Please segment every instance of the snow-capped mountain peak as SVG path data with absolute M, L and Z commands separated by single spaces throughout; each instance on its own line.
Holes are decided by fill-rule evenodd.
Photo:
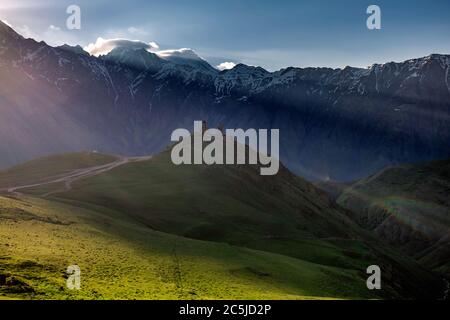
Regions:
M 143 48 L 121 47 L 117 47 L 106 55 L 100 58 L 106 61 L 111 61 L 122 64 L 137 69 L 156 71 L 160 70 L 166 62 L 157 55 Z
M 155 52 L 160 58 L 178 65 L 190 66 L 203 72 L 211 74 L 216 74 L 217 70 L 210 65 L 210 64 L 191 49 L 187 48 L 181 48 L 183 49 L 166 50 Z

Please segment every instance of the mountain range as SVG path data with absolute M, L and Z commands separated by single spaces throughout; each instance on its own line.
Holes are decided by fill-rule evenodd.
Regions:
M 212 127 L 221 125 L 227 128 L 280 128 L 280 155 L 283 162 L 291 171 L 310 180 L 352 181 L 367 176 L 386 166 L 445 158 L 450 157 L 450 56 L 435 54 L 398 63 L 375 64 L 365 69 L 348 67 L 342 69 L 320 68 L 287 68 L 272 73 L 262 68 L 240 64 L 229 70 L 218 71 L 189 49 L 175 50 L 159 54 L 140 49 L 117 47 L 108 54 L 100 57 L 91 56 L 80 47 L 63 46 L 55 47 L 23 37 L 0 21 L 0 166 L 5 167 L 48 154 L 86 150 L 135 156 L 158 153 L 167 146 L 172 131 L 177 128 L 191 128 L 194 120 L 204 120 Z

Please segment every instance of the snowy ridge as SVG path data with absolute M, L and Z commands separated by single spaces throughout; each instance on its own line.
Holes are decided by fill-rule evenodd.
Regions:
M 131 96 L 147 85 L 146 78 L 151 78 L 163 84 L 175 79 L 186 85 L 195 83 L 201 87 L 213 88 L 216 99 L 231 97 L 243 101 L 254 95 L 260 94 L 273 88 L 288 89 L 292 86 L 300 86 L 307 96 L 324 97 L 336 101 L 335 95 L 350 94 L 360 95 L 373 94 L 385 94 L 401 96 L 419 97 L 416 87 L 433 82 L 432 86 L 445 90 L 445 94 L 450 95 L 450 56 L 435 54 L 398 63 L 375 64 L 366 69 L 349 67 L 342 69 L 320 68 L 296 68 L 292 67 L 273 72 L 257 67 L 240 64 L 231 69 L 219 72 L 192 50 L 186 48 L 182 49 L 151 52 L 142 48 L 117 47 L 104 56 L 97 57 L 91 56 L 80 47 L 66 45 L 54 48 L 44 43 L 22 38 L 6 25 L 0 23 L 0 32 L 5 35 L 0 43 L 0 66 L 20 67 L 29 79 L 42 78 L 56 85 L 58 90 L 62 90 L 61 83 L 69 80 L 82 81 L 77 76 L 80 66 L 90 73 L 90 77 L 102 82 L 118 101 L 118 91 L 111 73 L 122 73 L 127 75 L 127 83 L 122 83 L 130 88 L 129 92 Z

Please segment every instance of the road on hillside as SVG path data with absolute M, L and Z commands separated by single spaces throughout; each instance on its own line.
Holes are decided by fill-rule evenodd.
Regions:
M 137 162 L 149 160 L 153 156 L 147 156 L 143 157 L 120 157 L 116 160 L 110 163 L 102 165 L 85 168 L 81 169 L 77 169 L 61 175 L 49 177 L 49 178 L 41 182 L 33 184 L 10 187 L 6 189 L 7 193 L 15 196 L 19 196 L 22 194 L 18 191 L 31 188 L 58 183 L 64 183 L 64 187 L 58 190 L 52 191 L 44 195 L 44 197 L 54 194 L 71 190 L 73 183 L 78 180 L 98 175 L 109 171 L 113 169 L 121 166 L 131 162 Z

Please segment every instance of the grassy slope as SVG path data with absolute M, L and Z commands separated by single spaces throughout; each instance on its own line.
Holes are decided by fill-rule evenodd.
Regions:
M 106 164 L 114 161 L 117 157 L 101 154 L 84 152 L 82 153 L 71 153 L 60 155 L 55 155 L 33 160 L 6 170 L 0 171 L 0 189 L 5 188 L 38 183 L 50 177 L 55 177 L 61 174 L 80 169 Z
M 260 177 L 255 167 L 220 167 L 186 166 L 178 167 L 171 164 L 167 152 L 149 161 L 129 164 L 99 176 L 76 182 L 70 192 L 55 195 L 54 199 L 78 201 L 79 205 L 88 208 L 93 204 L 128 214 L 149 227 L 155 230 L 202 240 L 226 242 L 235 245 L 282 254 L 321 264 L 362 270 L 370 257 L 366 253 L 368 248 L 360 241 L 354 240 L 359 234 L 358 227 L 353 223 L 340 211 L 336 209 L 323 193 L 319 192 L 311 185 L 285 171 L 278 177 Z M 29 190 L 35 194 L 51 192 L 51 186 Z
M 57 194 L 57 198 L 74 200 L 88 204 L 94 204 L 126 212 L 155 230 L 182 235 L 203 240 L 224 241 L 237 245 L 256 246 L 269 250 L 266 244 L 278 241 L 283 243 L 334 236 L 345 238 L 351 238 L 356 235 L 355 226 L 343 213 L 336 209 L 326 196 L 304 181 L 284 171 L 277 177 L 260 177 L 255 167 L 233 167 L 175 166 L 170 163 L 167 152 L 149 161 L 126 165 L 102 175 L 76 182 L 70 192 Z
M 402 297 L 427 295 L 435 284 L 435 278 L 408 259 L 375 244 L 371 239 L 322 193 L 310 184 L 284 170 L 275 178 L 261 177 L 255 167 L 236 167 L 172 166 L 167 152 L 149 161 L 128 164 L 101 175 L 76 182 L 72 191 L 53 195 L 52 202 L 44 202 L 42 207 L 69 205 L 67 212 L 68 217 L 85 212 L 90 216 L 115 217 L 120 228 L 109 230 L 116 237 L 121 234 L 121 240 L 116 243 L 145 243 L 150 236 L 156 234 L 163 238 L 177 239 L 184 244 L 179 251 L 191 261 L 192 255 L 196 257 L 195 263 L 190 266 L 191 273 L 184 280 L 190 282 L 209 273 L 209 282 L 213 283 L 219 279 L 223 282 L 211 296 L 198 294 L 192 297 L 224 297 L 223 288 L 235 298 L 290 297 L 291 291 L 285 287 L 278 289 L 265 287 L 265 281 L 272 281 L 272 275 L 277 274 L 274 284 L 294 286 L 298 292 L 292 296 L 367 297 L 376 293 L 365 290 L 365 268 L 371 264 L 379 264 L 385 272 L 386 281 L 382 292 L 377 292 L 383 297 Z M 246 292 L 229 290 L 226 278 L 231 274 L 245 275 L 254 286 Z M 123 259 L 112 254 L 110 269 L 122 277 L 130 277 L 130 268 L 122 268 Z M 75 242 L 83 242 L 89 253 L 102 246 L 102 241 L 95 236 Z M 122 220 L 139 226 L 143 237 L 137 238 L 122 229 Z M 60 188 L 60 184 L 27 190 L 36 196 Z M 268 259 L 263 262 L 254 264 L 253 251 L 235 246 L 271 252 L 257 252 Z M 218 274 L 200 266 L 211 260 L 225 273 Z M 241 256 L 243 252 L 252 254 L 238 263 L 240 267 L 226 267 Z M 85 230 L 98 227 L 97 220 L 90 220 L 80 229 Z M 146 288 L 151 281 L 139 279 L 135 286 Z M 160 251 L 169 256 L 173 250 L 173 246 L 161 247 Z M 193 290 L 206 290 L 200 282 L 190 285 Z M 223 244 L 190 240 L 184 237 L 219 242 Z M 32 252 L 40 252 L 42 246 L 37 244 Z M 128 282 L 122 290 L 129 296 Z M 172 292 L 165 296 L 156 296 L 176 298 L 176 294 Z M 59 245 L 67 253 L 66 243 Z M 151 297 L 141 292 L 140 298 Z M 127 249 L 117 249 L 125 254 Z M 96 273 L 91 278 L 99 278 Z M 416 278 L 412 284 L 410 278 Z
M 187 239 L 154 231 L 126 216 L 111 211 L 82 209 L 71 205 L 51 202 L 40 199 L 26 198 L 22 201 L 0 197 L 0 277 L 5 274 L 13 285 L 0 286 L 0 296 L 13 298 L 64 299 L 80 298 L 85 299 L 182 299 L 309 299 L 321 297 L 360 298 L 376 297 L 365 288 L 365 283 L 359 280 L 355 271 L 324 266 L 284 256 L 222 244 Z M 78 264 L 82 271 L 82 291 L 68 291 L 65 287 L 64 271 L 70 264 Z
M 338 202 L 353 211 L 352 218 L 365 228 L 375 231 L 379 237 L 403 250 L 425 264 L 441 272 L 450 274 L 450 161 L 437 161 L 429 163 L 416 165 L 407 165 L 387 169 L 366 179 L 360 181 L 347 190 L 339 197 Z

